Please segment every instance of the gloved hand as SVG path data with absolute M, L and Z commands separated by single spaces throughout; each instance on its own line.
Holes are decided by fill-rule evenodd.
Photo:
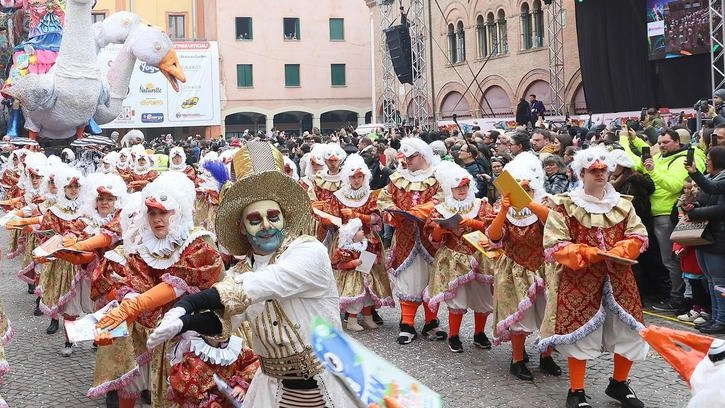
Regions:
M 486 226 L 484 222 L 474 219 L 467 218 L 463 218 L 459 223 L 459 226 L 463 228 L 469 228 L 472 230 L 484 231 L 485 227 Z
M 96 249 L 103 248 L 110 248 L 112 239 L 109 235 L 103 233 L 99 233 L 99 234 L 82 241 L 76 242 L 70 247 L 75 250 L 88 252 Z M 64 239 L 64 246 L 68 247 L 67 246 Z
M 321 211 L 325 209 L 326 203 L 323 201 L 315 201 L 313 202 L 312 203 L 312 207 Z
M 370 223 L 372 219 L 371 215 L 362 214 L 358 212 L 356 212 L 348 208 L 344 208 L 342 209 L 341 210 L 341 214 L 349 219 L 356 218 L 360 219 L 363 224 L 370 224 Z
M 507 194 L 502 197 L 500 210 L 492 222 L 488 230 L 488 234 L 490 239 L 496 242 L 500 241 L 503 237 L 503 229 L 505 224 L 508 211 L 511 206 L 511 201 L 510 196 L 511 195 Z
M 590 264 L 601 262 L 602 258 L 599 254 L 599 249 L 585 244 L 569 244 L 555 252 L 552 256 L 557 262 L 573 270 L 578 270 Z
M 434 223 L 431 233 L 431 237 L 434 242 L 441 242 L 443 239 L 445 235 L 449 233 L 450 232 L 436 223 Z
M 107 313 L 102 317 L 96 325 L 97 328 L 111 330 L 119 325 L 124 321 L 131 322 L 135 320 L 137 316 L 143 312 L 153 310 L 175 300 L 177 296 L 174 287 L 166 283 L 160 283 L 137 297 L 130 299 L 124 299 L 118 307 Z
M 77 243 L 78 241 L 78 237 L 73 234 L 68 234 L 63 236 L 63 240 L 62 243 L 65 248 L 71 247 Z
M 151 334 L 147 340 L 147 347 L 151 349 L 164 342 L 171 339 L 181 332 L 183 327 L 183 323 L 180 317 L 186 315 L 186 310 L 181 307 L 174 307 L 166 313 L 157 327 Z
M 639 239 L 633 238 L 620 241 L 611 249 L 607 253 L 611 255 L 634 260 L 638 258 L 639 256 L 642 245 L 642 243 Z

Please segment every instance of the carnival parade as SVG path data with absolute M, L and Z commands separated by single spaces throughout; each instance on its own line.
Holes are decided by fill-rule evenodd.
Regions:
M 492 71 L 508 56 L 506 6 L 465 28 L 459 2 L 361 1 L 356 6 L 319 2 L 323 36 L 334 47 L 358 47 L 355 63 L 340 64 L 348 52 L 338 48 L 328 68 L 324 47 L 315 45 L 319 65 L 285 64 L 278 74 L 255 71 L 262 96 L 254 96 L 253 63 L 234 64 L 236 85 L 226 65 L 253 42 L 268 44 L 274 59 L 294 58 L 290 48 L 312 36 L 300 6 L 192 0 L 187 13 L 161 0 L 145 3 L 80 0 L 0 0 L 6 68 L 2 93 L 6 131 L 0 146 L 0 407 L 328 407 L 406 408 L 469 407 L 725 407 L 725 87 L 678 115 L 654 106 L 633 119 L 631 109 L 608 109 L 587 71 L 586 51 L 580 52 L 579 88 L 557 90 L 552 67 L 551 87 L 537 100 L 538 78 L 498 105 L 510 74 L 487 79 L 492 86 L 477 93 L 488 106 L 472 107 L 462 86 L 446 83 L 447 95 L 428 105 L 426 61 L 421 49 L 434 44 L 438 35 L 423 33 L 426 12 L 441 22 L 446 70 L 466 65 L 466 29 L 475 34 L 482 71 L 493 55 Z M 535 57 L 543 44 L 543 16 L 564 7 L 576 12 L 578 39 L 586 42 L 584 20 L 599 7 L 588 1 L 538 0 L 521 4 L 522 51 Z M 373 102 L 368 120 L 354 110 L 355 97 L 339 96 L 340 110 L 318 105 L 323 89 L 306 97 L 305 69 L 330 73 L 330 92 L 355 93 L 365 64 L 365 103 Z M 671 13 L 687 23 L 680 0 L 655 3 L 640 28 L 667 26 Z M 582 88 L 601 115 L 569 115 L 555 96 L 568 92 L 574 111 Z M 283 25 L 278 50 L 273 43 L 257 7 Z M 285 83 L 280 93 L 296 103 L 267 100 L 265 88 L 274 79 Z M 165 29 L 148 22 L 147 7 L 162 11 Z M 405 95 L 408 122 L 400 119 L 399 95 Z M 430 66 L 430 81 L 448 75 Z M 382 38 L 382 63 L 373 45 Z M 216 23 L 234 11 L 234 23 Z M 233 30 L 231 46 L 219 37 Z M 560 18 L 545 23 L 565 29 Z M 370 19 L 356 24 L 354 12 Z

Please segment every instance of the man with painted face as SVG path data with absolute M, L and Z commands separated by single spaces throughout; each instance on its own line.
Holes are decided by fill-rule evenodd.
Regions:
M 637 285 L 630 265 L 624 261 L 636 259 L 648 244 L 647 231 L 635 211 L 630 199 L 620 195 L 608 181 L 609 173 L 615 166 L 608 151 L 601 146 L 577 152 L 571 166 L 583 184 L 571 193 L 549 197 L 555 207 L 550 213 L 545 226 L 543 242 L 547 259 L 561 265 L 558 285 L 549 285 L 546 313 L 538 345 L 541 350 L 554 346 L 562 356 L 568 357 L 570 387 L 567 397 L 567 408 L 589 407 L 584 389 L 584 383 L 587 361 L 607 352 L 614 353 L 614 370 L 605 393 L 627 408 L 639 408 L 644 406 L 629 386 L 629 374 L 633 361 L 644 360 L 649 348 L 638 332 L 644 328 L 643 312 Z
M 326 248 L 313 237 L 302 234 L 311 220 L 311 207 L 308 195 L 296 182 L 283 173 L 284 163 L 281 153 L 267 143 L 251 141 L 236 153 L 232 161 L 232 170 L 237 180 L 225 190 L 220 204 L 216 228 L 219 241 L 230 253 L 243 259 L 227 273 L 227 278 L 210 289 L 182 299 L 165 316 L 148 341 L 149 348 L 190 329 L 203 334 L 215 334 L 228 332 L 231 317 L 236 315 L 249 322 L 252 332 L 252 348 L 260 357 L 261 366 L 252 381 L 245 399 L 260 407 L 299 407 L 302 400 L 306 407 L 347 407 L 355 404 L 315 356 L 309 343 L 313 318 L 319 315 L 339 329 L 339 297 Z M 216 314 L 209 312 L 191 315 L 193 311 L 214 310 Z M 223 310 L 222 322 L 217 316 Z

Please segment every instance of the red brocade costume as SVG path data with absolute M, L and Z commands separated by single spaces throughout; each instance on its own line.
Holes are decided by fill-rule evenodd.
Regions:
M 129 185 L 129 191 L 134 192 L 141 191 L 145 185 L 155 180 L 159 175 L 156 170 L 151 170 L 140 174 L 133 171 L 129 173 L 127 178 L 124 178 Z M 138 183 L 140 182 L 146 182 L 144 183 Z

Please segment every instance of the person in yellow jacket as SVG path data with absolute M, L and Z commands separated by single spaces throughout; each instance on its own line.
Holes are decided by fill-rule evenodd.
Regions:
M 680 136 L 675 130 L 667 129 L 658 138 L 659 152 L 652 157 L 645 159 L 643 163 L 645 171 L 651 177 L 655 184 L 655 191 L 650 198 L 651 206 L 654 222 L 654 232 L 660 249 L 660 253 L 663 263 L 669 272 L 669 279 L 671 286 L 670 299 L 666 299 L 654 306 L 657 311 L 675 312 L 688 307 L 684 302 L 684 283 L 679 261 L 672 251 L 672 243 L 669 238 L 676 224 L 669 217 L 684 186 L 684 181 L 688 176 L 683 164 L 687 158 L 687 153 L 690 146 L 681 144 Z M 705 163 L 705 154 L 699 149 L 693 146 L 695 153 L 694 158 L 697 169 L 704 169 Z

